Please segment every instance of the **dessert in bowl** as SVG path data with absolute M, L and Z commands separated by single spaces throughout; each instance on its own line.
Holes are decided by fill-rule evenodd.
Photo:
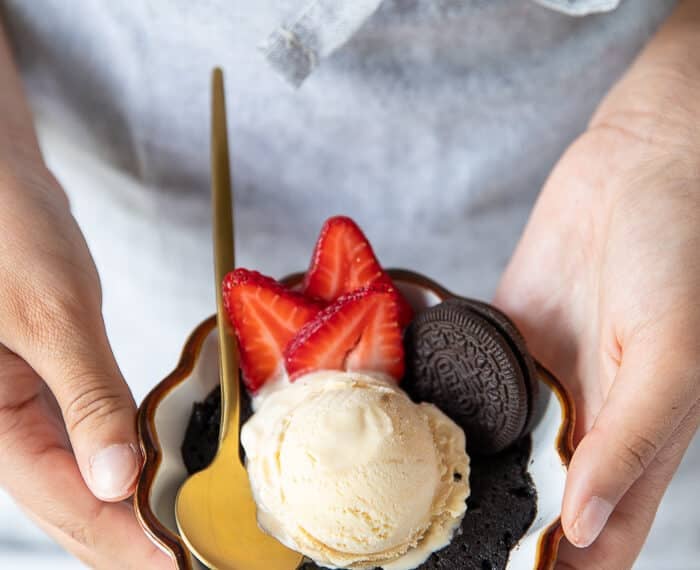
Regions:
M 341 298 L 341 307 L 310 308 L 302 341 L 284 352 L 286 374 L 278 375 L 279 362 L 245 359 L 251 334 L 240 336 L 243 372 L 256 413 L 243 429 L 242 437 L 262 528 L 309 557 L 303 568 L 333 567 L 438 568 L 534 568 L 552 565 L 561 533 L 558 520 L 566 468 L 571 452 L 572 406 L 558 382 L 540 366 L 530 365 L 530 386 L 509 386 L 505 393 L 521 396 L 496 408 L 510 420 L 490 423 L 500 428 L 492 437 L 474 432 L 468 422 L 492 417 L 478 411 L 494 407 L 479 402 L 476 412 L 453 406 L 452 400 L 468 404 L 473 398 L 455 385 L 454 364 L 445 368 L 450 352 L 440 352 L 441 358 L 421 362 L 435 351 L 454 315 L 482 315 L 495 310 L 457 297 L 425 277 L 406 271 L 389 271 L 385 284 L 353 299 Z M 175 494 L 189 471 L 202 467 L 215 451 L 218 367 L 213 317 L 198 326 L 188 341 L 177 369 L 148 395 L 139 412 L 139 431 L 147 460 L 136 494 L 136 510 L 146 531 L 186 569 L 197 565 L 178 536 L 174 518 Z M 328 329 L 350 330 L 357 319 L 373 338 L 367 346 L 384 348 L 356 353 L 341 348 L 342 360 L 336 363 L 333 348 L 345 342 Z M 380 326 L 390 304 L 396 321 L 410 324 L 406 336 L 406 392 L 402 389 L 403 363 L 392 356 L 396 345 L 391 335 L 402 327 Z M 258 285 L 276 287 L 255 274 L 239 269 L 234 286 L 259 298 Z M 519 366 L 512 354 L 500 345 L 488 349 L 505 370 Z M 496 313 L 488 322 L 470 316 L 476 338 L 490 322 L 495 328 L 503 317 Z M 308 290 L 308 273 L 283 280 L 290 289 Z M 440 372 L 435 402 L 429 402 L 431 368 Z M 281 459 L 285 467 L 283 476 L 275 472 L 273 458 Z M 363 344 L 354 339 L 349 347 L 354 350 Z M 323 464 L 325 476 L 319 476 L 318 463 Z M 465 454 L 465 435 L 471 461 Z M 491 393 L 484 384 L 478 392 Z M 354 318 L 365 311 L 370 317 Z M 281 489 L 287 500 L 279 502 Z

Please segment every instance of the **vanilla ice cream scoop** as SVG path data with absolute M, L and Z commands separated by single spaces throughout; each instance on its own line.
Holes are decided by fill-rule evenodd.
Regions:
M 369 375 L 334 371 L 314 373 L 265 396 L 254 415 L 244 426 L 241 438 L 246 453 L 249 476 L 258 507 L 258 518 L 262 527 L 282 542 L 325 566 L 348 568 L 372 568 L 380 566 L 394 570 L 413 568 L 421 563 L 434 551 L 447 545 L 466 510 L 469 464 L 463 431 L 433 405 L 413 403 L 392 381 Z

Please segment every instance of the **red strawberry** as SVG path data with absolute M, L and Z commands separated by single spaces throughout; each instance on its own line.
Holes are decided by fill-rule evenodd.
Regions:
M 240 268 L 233 271 L 226 276 L 223 283 L 223 294 L 225 307 L 239 342 L 241 361 L 245 384 L 250 391 L 254 392 L 279 371 L 283 365 L 283 351 L 300 328 L 317 314 L 320 307 L 299 293 L 290 290 L 273 279 L 254 271 Z
M 370 285 L 342 296 L 334 303 L 321 311 L 296 334 L 285 351 L 286 369 L 292 380 L 302 375 L 316 370 L 331 369 L 353 371 L 371 371 L 382 372 L 400 381 L 404 371 L 404 357 L 401 328 L 398 323 L 399 306 L 394 289 L 383 285 Z
M 413 317 L 411 307 L 395 287 L 380 265 L 369 242 L 357 224 L 350 218 L 343 216 L 328 218 L 321 231 L 312 258 L 310 267 L 304 279 L 304 291 L 306 295 L 319 298 L 328 302 L 334 301 L 342 295 L 373 283 L 385 283 L 391 286 L 399 304 L 400 324 L 405 327 Z

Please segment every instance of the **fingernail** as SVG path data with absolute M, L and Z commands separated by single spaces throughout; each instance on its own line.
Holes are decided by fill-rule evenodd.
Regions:
M 140 454 L 135 446 L 131 444 L 115 444 L 101 450 L 90 458 L 90 486 L 93 493 L 99 498 L 105 500 L 115 500 L 123 498 L 128 492 L 135 479 L 140 468 Z
M 596 539 L 604 527 L 613 510 L 613 505 L 607 501 L 599 497 L 593 496 L 586 504 L 577 517 L 572 527 L 572 541 L 574 545 L 580 548 L 584 548 L 590 546 Z

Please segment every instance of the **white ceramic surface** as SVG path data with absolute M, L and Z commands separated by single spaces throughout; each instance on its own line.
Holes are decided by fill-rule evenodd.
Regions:
M 202 401 L 218 383 L 218 359 L 216 337 L 213 330 L 207 337 L 194 367 L 187 379 L 168 392 L 160 401 L 153 416 L 155 429 L 162 452 L 161 462 L 156 471 L 148 498 L 150 508 L 159 521 L 174 534 L 178 533 L 174 515 L 174 507 L 177 490 L 187 475 L 181 456 L 180 448 L 194 401 Z M 529 470 L 537 491 L 538 503 L 536 517 L 527 533 L 511 551 L 508 566 L 508 570 L 522 570 L 535 568 L 540 540 L 552 524 L 556 522 L 560 514 L 560 506 L 564 488 L 566 469 L 558 449 L 559 437 L 565 418 L 564 402 L 555 394 L 549 384 L 540 379 L 540 388 L 538 401 L 539 419 L 532 433 L 533 445 Z M 440 298 L 436 293 L 415 284 L 396 282 L 414 307 L 419 308 L 439 303 Z M 194 568 L 204 568 L 195 561 Z

